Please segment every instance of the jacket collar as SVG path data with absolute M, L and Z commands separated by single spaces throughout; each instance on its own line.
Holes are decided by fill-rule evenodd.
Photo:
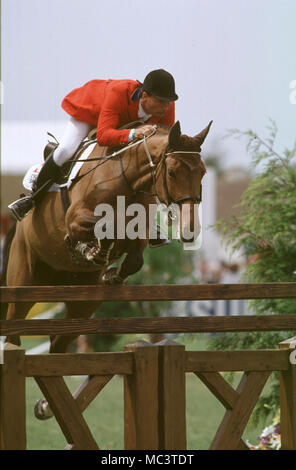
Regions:
M 142 91 L 142 86 L 141 86 L 137 88 L 136 88 L 132 94 L 131 97 L 131 101 L 134 102 L 138 101 L 141 97 Z

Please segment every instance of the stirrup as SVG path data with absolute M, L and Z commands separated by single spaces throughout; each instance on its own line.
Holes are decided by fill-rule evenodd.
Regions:
M 21 198 L 8 205 L 8 207 L 16 220 L 20 221 L 30 212 L 33 207 L 33 201 L 32 196 L 25 196 Z

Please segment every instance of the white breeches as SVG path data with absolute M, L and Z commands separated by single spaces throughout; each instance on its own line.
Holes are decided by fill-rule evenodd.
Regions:
M 58 166 L 62 166 L 65 163 L 72 157 L 82 141 L 88 134 L 93 127 L 91 124 L 78 120 L 72 117 L 71 117 L 67 124 L 64 135 L 63 135 L 57 148 L 54 153 L 53 158 L 55 162 Z

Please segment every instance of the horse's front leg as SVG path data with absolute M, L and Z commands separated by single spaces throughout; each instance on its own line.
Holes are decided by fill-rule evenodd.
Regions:
M 65 222 L 66 222 L 67 233 L 72 243 L 76 243 L 79 241 L 88 242 L 93 241 L 95 237 L 94 230 L 95 225 L 98 219 L 90 209 L 85 206 L 81 206 L 80 204 L 72 204 L 68 210 L 66 214 Z
M 103 282 L 107 285 L 123 284 L 123 283 L 130 275 L 134 274 L 139 271 L 142 267 L 144 262 L 143 253 L 144 249 L 147 244 L 147 240 L 141 240 L 135 245 L 133 243 L 125 258 L 121 265 L 117 268 L 113 267 L 109 268 L 103 277 Z

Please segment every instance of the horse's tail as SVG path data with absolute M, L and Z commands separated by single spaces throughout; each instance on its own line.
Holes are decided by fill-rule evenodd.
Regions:
M 6 286 L 6 279 L 8 263 L 9 256 L 11 244 L 15 235 L 16 229 L 16 223 L 18 222 L 15 222 L 10 229 L 7 234 L 5 238 L 3 249 L 1 255 L 1 276 L 0 285 L 2 286 Z M 6 316 L 8 304 L 6 303 L 2 303 L 1 305 L 0 316 L 1 319 L 4 319 Z

